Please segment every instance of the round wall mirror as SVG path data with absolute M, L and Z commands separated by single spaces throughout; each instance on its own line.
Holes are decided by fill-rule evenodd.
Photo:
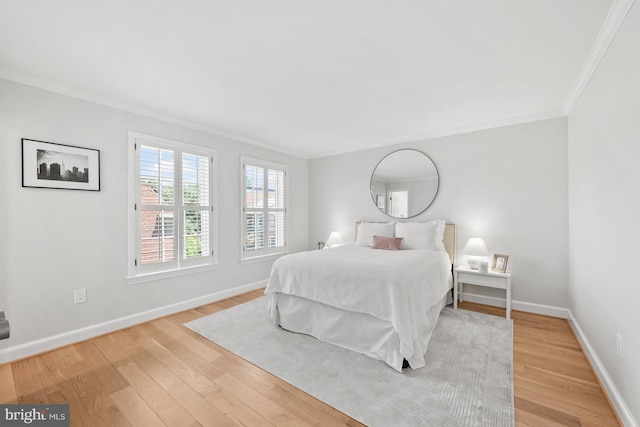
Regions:
M 410 218 L 418 215 L 426 210 L 431 205 L 435 198 L 439 187 L 439 178 L 437 169 L 434 163 L 425 153 L 412 149 L 401 149 L 387 155 L 378 163 L 371 176 L 370 189 L 373 201 L 382 212 L 394 218 Z

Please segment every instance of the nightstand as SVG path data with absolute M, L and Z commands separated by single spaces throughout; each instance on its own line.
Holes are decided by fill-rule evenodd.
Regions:
M 488 272 L 481 272 L 477 270 L 473 270 L 466 266 L 459 266 L 454 269 L 454 309 L 457 309 L 458 301 L 458 297 L 463 303 L 463 283 L 494 288 L 503 289 L 506 291 L 506 318 L 510 320 L 511 306 L 511 272 L 501 273 L 489 270 Z

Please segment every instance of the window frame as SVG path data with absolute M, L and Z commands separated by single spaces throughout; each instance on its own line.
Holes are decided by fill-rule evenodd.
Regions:
M 241 221 L 240 244 L 240 262 L 245 263 L 258 261 L 270 258 L 279 257 L 289 252 L 288 244 L 289 226 L 289 182 L 288 165 L 246 156 L 241 156 L 240 161 L 240 204 Z M 250 166 L 263 168 L 265 171 L 264 190 L 268 191 L 267 183 L 268 169 L 284 172 L 283 186 L 284 186 L 283 196 L 284 200 L 283 204 L 283 208 L 274 208 L 278 211 L 283 212 L 284 216 L 283 237 L 284 245 L 272 248 L 265 248 L 256 250 L 246 251 L 247 214 L 246 196 L 246 166 Z M 263 214 L 263 224 L 268 224 L 268 212 L 275 210 L 267 205 L 268 193 L 263 195 L 264 204 L 262 208 L 248 208 L 255 212 L 261 211 Z M 265 235 L 265 243 L 268 238 L 268 232 Z
M 137 283 L 169 277 L 173 277 L 216 268 L 218 263 L 217 238 L 217 153 L 215 149 L 129 131 L 129 201 L 128 206 L 129 216 L 128 239 L 129 243 L 128 270 L 128 279 L 130 283 Z M 140 217 L 142 210 L 141 206 L 140 175 L 140 144 L 159 149 L 169 150 L 174 153 L 173 176 L 174 199 L 172 205 L 166 205 L 168 210 L 173 212 L 174 249 L 175 259 L 169 262 L 143 265 L 139 262 L 140 256 Z M 209 158 L 208 195 L 209 201 L 208 205 L 184 205 L 182 198 L 182 181 L 183 153 L 205 157 Z M 205 256 L 189 259 L 183 259 L 184 243 L 183 216 L 185 211 L 207 210 L 209 214 L 209 253 Z

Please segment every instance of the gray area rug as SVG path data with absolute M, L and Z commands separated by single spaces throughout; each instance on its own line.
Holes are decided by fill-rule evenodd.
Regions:
M 267 298 L 257 299 L 185 324 L 189 328 L 245 359 L 357 420 L 369 426 L 514 426 L 512 346 L 512 322 L 500 317 L 462 310 L 444 309 L 432 336 L 426 356 L 426 366 L 418 370 L 407 369 L 401 374 L 381 362 L 355 352 L 325 343 L 306 335 L 291 333 L 273 325 L 267 311 Z

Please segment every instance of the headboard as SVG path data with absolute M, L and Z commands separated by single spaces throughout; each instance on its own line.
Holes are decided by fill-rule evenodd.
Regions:
M 443 242 L 446 250 L 450 258 L 453 265 L 457 264 L 456 263 L 456 224 L 445 224 L 445 228 L 443 238 Z M 360 222 L 359 220 L 356 224 L 356 241 L 357 239 L 358 225 Z
M 455 224 L 445 224 L 445 229 L 443 239 L 444 246 L 450 257 L 452 264 L 455 265 L 456 263 L 456 228 Z

